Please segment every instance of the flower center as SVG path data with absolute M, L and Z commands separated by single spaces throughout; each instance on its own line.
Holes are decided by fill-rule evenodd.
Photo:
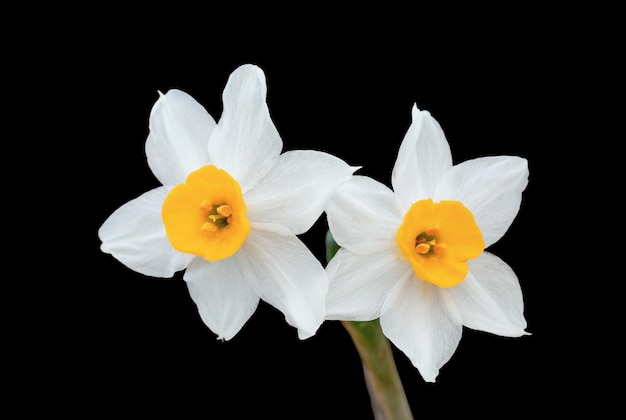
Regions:
M 184 183 L 178 185 L 170 191 L 163 203 L 162 216 L 167 236 L 172 246 L 179 251 L 198 255 L 210 261 L 220 260 L 232 256 L 243 244 L 250 230 L 250 225 L 246 215 L 246 207 L 238 182 L 225 171 L 213 165 L 207 165 L 189 174 Z
M 467 261 L 478 256 L 484 249 L 485 244 L 480 230 L 475 221 L 472 213 L 459 201 L 446 200 L 436 203 L 430 199 L 415 202 L 406 214 L 402 223 L 397 232 L 396 240 L 404 256 L 412 266 L 415 273 L 419 278 L 441 287 L 449 287 L 459 284 L 466 276 L 469 269 Z
M 232 218 L 232 209 L 229 204 L 214 205 L 209 200 L 205 200 L 200 205 L 201 208 L 208 211 L 208 221 L 202 225 L 201 229 L 206 232 L 214 232 L 229 225 Z
M 416 237 L 415 242 L 415 251 L 419 254 L 426 256 L 428 255 L 435 254 L 439 255 L 443 253 L 447 247 L 447 244 L 443 243 L 437 243 L 436 233 L 437 234 L 439 230 L 439 226 L 433 226 L 426 229 Z

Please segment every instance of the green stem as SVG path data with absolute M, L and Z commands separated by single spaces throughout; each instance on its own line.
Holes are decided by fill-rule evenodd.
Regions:
M 413 420 L 412 415 L 395 363 L 390 343 L 383 334 L 378 320 L 360 322 L 354 321 L 342 321 L 343 325 L 349 333 L 359 353 L 363 366 L 364 375 L 374 414 L 376 419 L 395 420 Z
M 342 321 L 343 325 L 348 332 L 358 352 L 362 362 L 365 380 L 370 398 L 374 415 L 377 420 L 412 420 L 413 418 L 397 369 L 390 343 L 383 333 L 378 319 L 370 321 Z M 339 248 L 329 231 L 326 236 L 326 255 L 327 261 L 331 261 Z

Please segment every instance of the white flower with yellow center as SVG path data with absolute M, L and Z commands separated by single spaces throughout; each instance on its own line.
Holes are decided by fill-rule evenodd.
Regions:
M 383 333 L 410 359 L 426 381 L 434 382 L 441 368 L 450 358 L 458 346 L 464 326 L 502 336 L 518 337 L 526 334 L 521 287 L 515 273 L 502 259 L 484 250 L 503 236 L 520 210 L 522 193 L 528 182 L 527 159 L 513 156 L 482 157 L 453 165 L 449 145 L 439 124 L 429 113 L 412 108 L 412 122 L 400 147 L 391 178 L 393 190 L 366 176 L 356 176 L 338 187 L 326 210 L 330 232 L 340 248 L 327 267 L 330 278 L 326 320 L 370 321 L 379 318 Z
M 218 124 L 190 95 L 178 90 L 171 90 L 160 96 L 151 110 L 146 150 L 149 167 L 162 185 L 121 206 L 103 224 L 99 230 L 102 251 L 110 254 L 131 269 L 148 276 L 171 277 L 178 271 L 185 270 L 183 278 L 205 324 L 222 339 L 230 340 L 252 315 L 262 299 L 281 311 L 289 324 L 297 328 L 299 338 L 304 339 L 314 334 L 323 321 L 328 277 L 322 265 L 297 236 L 309 230 L 322 213 L 327 200 L 337 185 L 349 178 L 356 169 L 336 157 L 322 152 L 298 150 L 282 153 L 282 141 L 271 119 L 266 102 L 266 83 L 263 71 L 254 65 L 242 65 L 231 74 L 223 92 L 223 112 Z

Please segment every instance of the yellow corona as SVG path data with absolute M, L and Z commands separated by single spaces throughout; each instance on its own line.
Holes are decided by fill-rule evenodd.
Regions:
M 483 252 L 485 245 L 482 234 L 474 219 L 473 214 L 459 201 L 446 200 L 435 203 L 432 199 L 416 201 L 407 212 L 396 236 L 397 243 L 405 257 L 412 266 L 415 273 L 419 278 L 441 287 L 449 287 L 459 284 L 466 276 L 469 268 L 467 261 L 478 256 Z
M 207 165 L 188 175 L 185 183 L 179 184 L 170 191 L 163 203 L 162 216 L 167 236 L 172 246 L 179 251 L 200 256 L 210 261 L 214 261 L 230 257 L 242 246 L 250 230 L 250 224 L 246 216 L 246 206 L 238 182 L 224 170 L 212 165 Z

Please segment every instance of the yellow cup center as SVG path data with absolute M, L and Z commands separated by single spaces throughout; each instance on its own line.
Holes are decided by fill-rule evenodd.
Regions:
M 478 256 L 484 249 L 485 245 L 481 231 L 475 221 L 472 213 L 459 201 L 446 200 L 435 203 L 431 198 L 414 203 L 405 215 L 403 222 L 398 230 L 396 238 L 397 243 L 405 257 L 412 266 L 415 273 L 419 278 L 441 287 L 449 287 L 459 284 L 466 276 L 469 269 L 467 261 Z
M 220 260 L 232 256 L 243 244 L 250 230 L 250 224 L 246 216 L 246 206 L 238 182 L 225 171 L 213 165 L 207 165 L 188 175 L 186 181 L 174 187 L 169 193 L 163 203 L 162 216 L 167 236 L 172 246 L 179 251 L 198 255 L 210 261 Z

